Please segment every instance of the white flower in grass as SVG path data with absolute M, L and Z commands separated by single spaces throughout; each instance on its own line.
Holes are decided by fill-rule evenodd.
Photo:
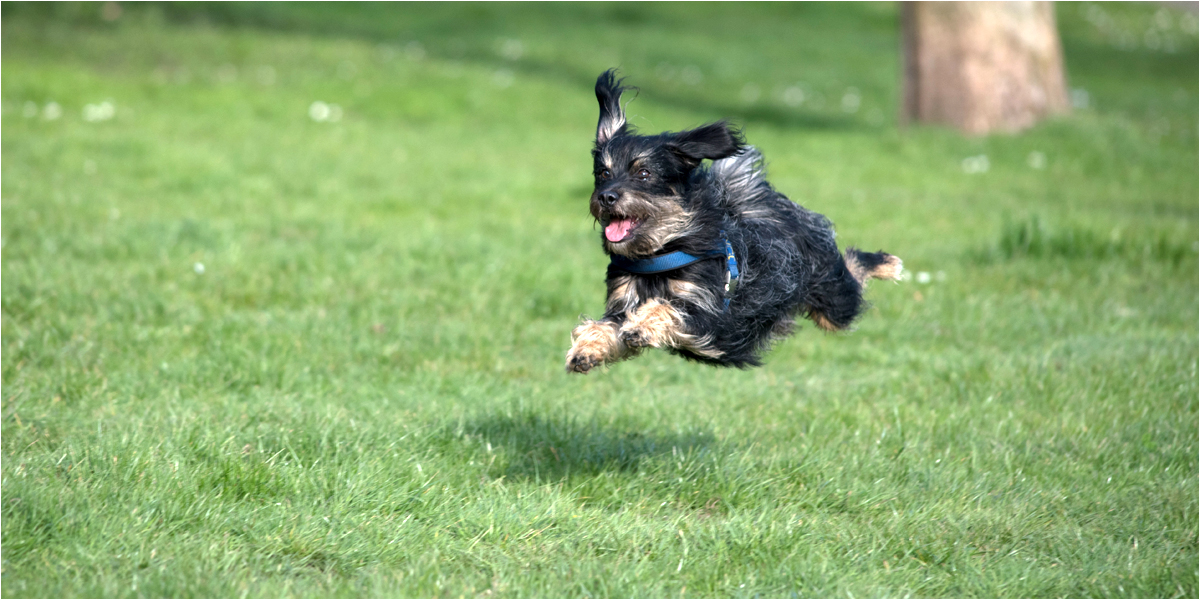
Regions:
M 1045 168 L 1047 164 L 1047 159 L 1045 154 L 1039 151 L 1032 151 L 1027 158 L 1027 163 L 1032 169 L 1041 170 Z
M 513 61 L 519 60 L 524 55 L 524 48 L 522 42 L 516 39 L 504 39 L 500 41 L 498 52 L 500 56 L 508 60 Z
M 858 111 L 861 105 L 861 96 L 858 89 L 854 87 L 851 87 L 846 89 L 842 98 L 841 103 L 842 110 L 847 113 L 854 113 Z
M 203 263 L 197 262 L 193 266 L 193 271 L 197 274 L 202 276 L 205 272 L 205 267 Z
M 311 119 L 316 122 L 335 122 L 340 121 L 343 115 L 343 110 L 339 105 L 320 101 L 315 101 L 310 105 L 308 113 Z
M 51 121 L 56 120 L 61 117 L 63 112 L 61 106 L 52 100 L 45 105 L 42 111 L 42 115 L 45 120 Z
M 1089 108 L 1090 104 L 1090 95 L 1085 89 L 1079 88 L 1075 88 L 1070 91 L 1070 99 L 1072 107 L 1080 110 Z
M 927 272 L 922 271 L 917 273 L 916 278 L 917 283 L 922 284 L 926 284 L 930 283 L 931 279 L 931 275 Z
M 106 121 L 114 118 L 116 110 L 115 105 L 111 102 L 107 100 L 97 104 L 86 104 L 83 110 L 83 117 L 86 122 L 97 122 Z
M 1189 14 L 1185 14 L 1180 17 L 1180 28 L 1186 35 L 1196 35 L 1200 26 L 1200 21 L 1195 17 Z
M 1170 13 L 1165 8 L 1160 8 L 1153 17 L 1153 26 L 1161 30 L 1166 31 L 1173 29 L 1174 21 Z
M 783 95 L 783 102 L 789 106 L 797 107 L 803 104 L 806 98 L 804 90 L 798 85 L 794 85 L 784 90 Z
M 308 112 L 309 115 L 312 120 L 318 122 L 323 122 L 328 120 L 330 113 L 330 107 L 327 103 L 320 101 L 314 101 L 310 106 Z
M 690 65 L 683 68 L 681 72 L 681 78 L 684 83 L 688 85 L 697 85 L 702 82 L 703 76 L 699 67 L 694 65 Z
M 964 158 L 961 164 L 964 173 L 971 174 L 979 174 L 988 172 L 990 169 L 990 162 L 986 154 Z

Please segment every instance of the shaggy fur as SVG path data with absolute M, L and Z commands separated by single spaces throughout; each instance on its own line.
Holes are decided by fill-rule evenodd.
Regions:
M 882 252 L 870 253 L 848 248 L 844 256 L 838 251 L 831 223 L 823 216 L 799 206 L 772 188 L 765 178 L 761 154 L 744 142 L 741 133 L 724 121 L 681 132 L 638 136 L 627 123 L 620 97 L 625 89 L 610 69 L 598 78 L 595 89 L 601 112 L 593 152 L 595 187 L 590 203 L 591 214 L 604 229 L 601 235 L 604 252 L 638 260 L 678 250 L 701 256 L 720 246 L 722 231 L 732 247 L 742 273 L 735 287 L 727 293 L 728 272 L 723 258 L 705 259 L 672 271 L 646 275 L 631 274 L 610 263 L 607 274 L 608 298 L 604 318 L 586 321 L 574 330 L 566 370 L 585 374 L 594 367 L 634 356 L 647 347 L 660 347 L 693 360 L 721 366 L 755 367 L 772 339 L 790 333 L 795 315 L 808 318 L 826 331 L 846 330 L 864 309 L 863 286 L 871 278 L 898 279 L 902 268 L 900 259 Z

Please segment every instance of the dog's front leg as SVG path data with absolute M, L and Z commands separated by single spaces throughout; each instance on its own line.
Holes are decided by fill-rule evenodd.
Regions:
M 718 358 L 724 354 L 713 346 L 711 335 L 703 335 L 696 332 L 687 312 L 667 301 L 659 299 L 650 299 L 629 313 L 618 334 L 619 339 L 632 353 L 647 347 L 670 347 L 684 349 L 698 355 L 714 359 Z
M 631 311 L 619 331 L 618 337 L 627 347 L 635 349 L 649 347 L 675 346 L 680 334 L 684 335 L 685 315 L 668 302 L 656 298 L 652 298 Z
M 587 320 L 572 331 L 572 346 L 567 354 L 566 367 L 568 372 L 586 373 L 598 365 L 619 360 L 628 356 L 630 350 L 619 336 L 620 325 L 614 321 L 606 318 L 598 321 Z

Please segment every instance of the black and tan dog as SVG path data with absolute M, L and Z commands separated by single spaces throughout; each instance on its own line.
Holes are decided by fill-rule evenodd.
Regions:
M 845 330 L 864 309 L 863 286 L 870 278 L 897 279 L 903 269 L 899 258 L 882 252 L 868 253 L 849 248 L 840 254 L 828 219 L 792 202 L 765 181 L 761 155 L 724 121 L 686 131 L 645 136 L 636 134 L 626 122 L 621 96 L 625 89 L 610 70 L 599 76 L 595 89 L 601 111 L 593 150 L 595 186 L 590 202 L 591 215 L 603 226 L 602 246 L 612 259 L 607 271 L 607 300 L 604 318 L 585 321 L 572 332 L 573 345 L 567 355 L 566 370 L 585 373 L 597 366 L 631 357 L 647 347 L 662 347 L 690 359 L 721 366 L 754 367 L 772 339 L 790 333 L 795 315 L 809 318 L 825 331 Z M 706 158 L 713 161 L 710 168 L 701 164 Z

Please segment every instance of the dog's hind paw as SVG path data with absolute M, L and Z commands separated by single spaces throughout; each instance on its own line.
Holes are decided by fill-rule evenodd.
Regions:
M 619 335 L 622 342 L 630 349 L 638 349 L 648 347 L 652 345 L 651 338 L 647 332 L 639 328 L 622 329 Z

